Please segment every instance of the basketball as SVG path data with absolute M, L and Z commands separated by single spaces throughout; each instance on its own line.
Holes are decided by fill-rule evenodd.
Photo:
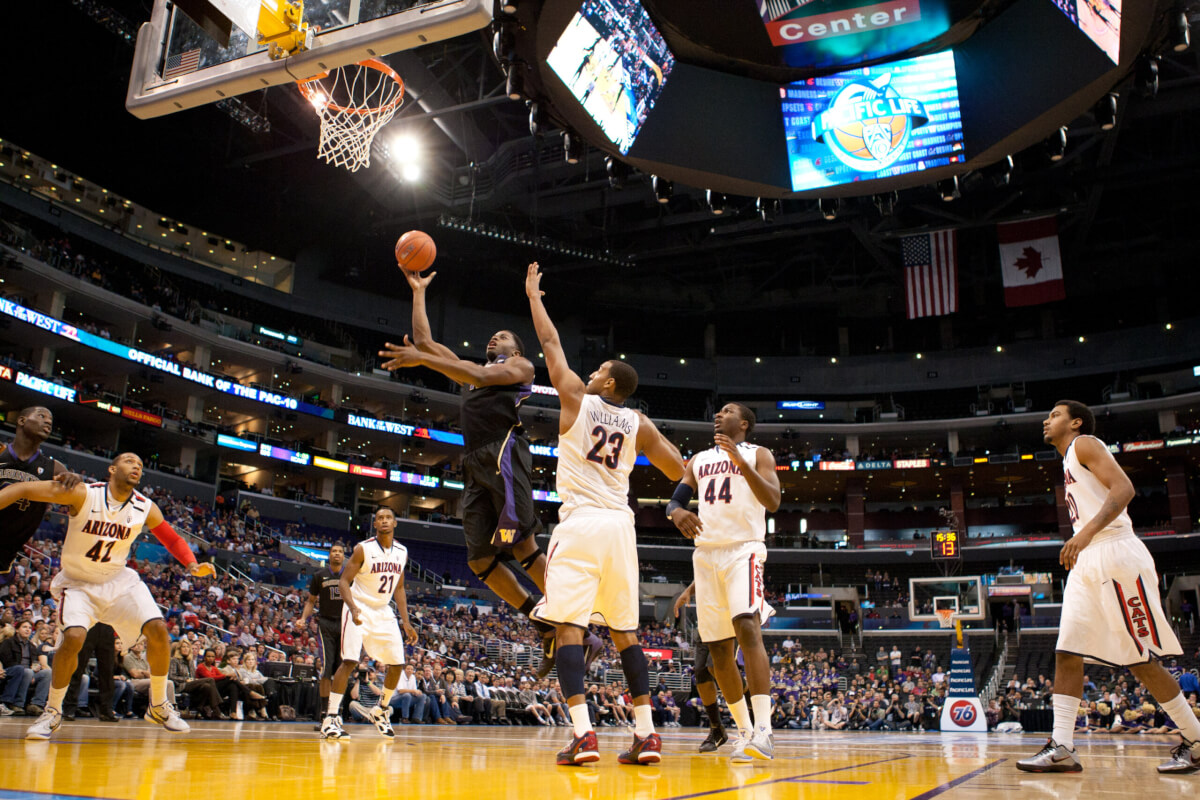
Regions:
M 436 246 L 432 238 L 427 234 L 421 231 L 409 231 L 401 236 L 396 244 L 395 253 L 398 265 L 405 270 L 419 273 L 430 267 L 436 258 Z

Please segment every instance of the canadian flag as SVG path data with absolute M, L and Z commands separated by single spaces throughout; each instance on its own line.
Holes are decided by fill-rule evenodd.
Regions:
M 1005 294 L 1005 302 L 1008 307 L 1039 304 L 1066 299 L 1057 229 L 1056 217 L 1046 217 L 1026 221 L 997 224 L 997 233 Z

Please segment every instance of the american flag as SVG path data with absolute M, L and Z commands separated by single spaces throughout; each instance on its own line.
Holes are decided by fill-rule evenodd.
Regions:
M 957 254 L 956 230 L 943 230 L 936 232 L 905 237 L 901 241 L 905 278 L 908 319 L 949 314 L 958 311 Z
M 166 57 L 162 79 L 170 79 L 196 71 L 199 65 L 201 49 L 197 48 Z

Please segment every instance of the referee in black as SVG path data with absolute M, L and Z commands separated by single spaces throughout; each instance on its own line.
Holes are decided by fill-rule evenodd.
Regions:
M 322 670 L 319 691 L 321 699 L 318 714 L 326 708 L 331 688 L 331 680 L 341 661 L 341 629 L 343 602 L 339 586 L 345 559 L 345 550 L 343 544 L 332 544 L 327 565 L 316 572 L 311 579 L 308 596 L 299 621 L 299 628 L 304 629 L 316 606 L 321 646 Z

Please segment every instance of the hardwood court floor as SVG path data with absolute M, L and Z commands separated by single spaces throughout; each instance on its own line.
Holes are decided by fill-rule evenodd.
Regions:
M 567 729 L 398 726 L 396 741 L 386 744 L 371 726 L 350 725 L 351 741 L 322 742 L 308 724 L 236 723 L 193 723 L 192 733 L 177 737 L 139 720 L 110 725 L 84 720 L 65 724 L 48 743 L 22 739 L 30 718 L 0 719 L 0 800 L 43 800 L 58 796 L 139 800 L 234 797 L 238 800 L 290 800 L 294 798 L 380 798 L 548 800 L 620 798 L 624 800 L 682 800 L 702 797 L 720 800 L 908 800 L 986 798 L 998 800 L 1088 800 L 1095 798 L 1180 798 L 1200 796 L 1200 775 L 1162 777 L 1154 769 L 1177 740 L 1169 737 L 1080 737 L 1077 743 L 1086 771 L 1075 775 L 1030 775 L 1016 771 L 1013 762 L 1037 751 L 1044 736 L 884 733 L 879 734 L 778 732 L 774 762 L 732 767 L 727 758 L 694 752 L 705 732 L 695 729 L 667 729 L 664 733 L 664 761 L 653 767 L 619 766 L 614 759 L 631 737 L 625 729 L 599 731 L 602 759 L 598 766 L 556 768 L 552 755 L 566 740 Z

